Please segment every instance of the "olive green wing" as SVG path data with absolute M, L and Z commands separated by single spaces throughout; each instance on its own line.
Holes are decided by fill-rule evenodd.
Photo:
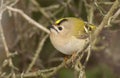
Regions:
M 84 39 L 88 38 L 90 34 L 91 34 L 95 31 L 96 27 L 95 25 L 87 23 L 88 22 L 85 22 L 84 29 L 83 31 L 80 30 L 76 36 L 76 38 L 80 39 Z

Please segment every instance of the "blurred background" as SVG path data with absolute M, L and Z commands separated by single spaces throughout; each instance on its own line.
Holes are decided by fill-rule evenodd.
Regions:
M 37 22 L 46 27 L 50 25 L 56 20 L 60 18 L 67 17 L 75 17 L 82 18 L 83 20 L 96 25 L 97 26 L 100 24 L 104 16 L 109 10 L 115 0 L 18 0 L 18 1 L 13 7 L 21 10 L 26 14 Z M 31 61 L 34 56 L 35 52 L 39 49 L 39 45 L 42 40 L 47 34 L 43 31 L 36 27 L 32 25 L 27 21 L 19 14 L 14 12 L 9 13 L 8 9 L 3 13 L 1 22 L 7 44 L 10 52 L 12 53 L 17 52 L 18 54 L 13 56 L 12 59 L 15 66 L 20 70 L 16 72 L 21 73 L 26 70 Z M 120 35 L 119 37 L 120 29 L 120 13 L 117 18 L 114 21 L 110 22 L 110 23 L 109 27 L 104 29 L 101 33 L 99 38 L 98 38 L 94 48 L 93 47 L 92 52 L 90 58 L 86 67 L 86 77 L 89 78 L 120 78 Z M 48 38 L 45 41 L 39 54 L 39 57 L 30 71 L 37 71 L 37 70 L 49 68 L 57 66 L 62 62 L 65 55 L 64 55 L 59 52 L 52 46 L 48 36 Z M 75 78 L 74 74 L 74 70 L 71 68 L 63 68 L 54 76 L 51 78 Z M 5 52 L 1 36 L 0 37 L 0 64 L 2 67 L 3 61 L 7 58 Z M 14 3 L 15 0 L 3 0 L 5 4 L 6 3 L 10 4 Z M 9 73 L 9 68 L 5 67 L 1 69 L 1 72 L 4 72 Z

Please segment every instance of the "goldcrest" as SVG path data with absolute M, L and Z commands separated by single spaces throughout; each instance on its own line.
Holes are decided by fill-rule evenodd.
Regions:
M 87 24 L 89 23 L 85 22 L 81 19 L 73 17 L 65 17 L 67 18 L 62 18 L 56 21 L 53 25 L 49 26 L 50 30 L 50 38 L 51 42 L 55 48 L 64 54 L 68 55 L 72 55 L 73 53 L 79 51 L 77 50 L 81 50 L 84 46 L 87 40 L 89 40 L 89 32 L 93 32 L 96 28 L 97 27 L 91 24 Z

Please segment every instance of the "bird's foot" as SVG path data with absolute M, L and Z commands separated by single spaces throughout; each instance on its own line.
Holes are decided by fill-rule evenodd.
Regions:
M 76 57 L 77 55 L 76 54 L 78 53 L 74 52 L 73 53 L 71 57 L 73 65 L 75 62 Z
M 64 59 L 65 64 L 65 68 L 69 68 L 71 66 L 67 64 L 68 59 L 69 61 L 70 56 L 65 56 Z

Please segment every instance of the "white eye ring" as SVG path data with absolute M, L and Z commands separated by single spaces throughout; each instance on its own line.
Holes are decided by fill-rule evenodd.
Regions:
M 57 29 L 60 33 L 64 28 L 64 26 L 60 26 L 62 25 L 58 26 L 57 25 Z

